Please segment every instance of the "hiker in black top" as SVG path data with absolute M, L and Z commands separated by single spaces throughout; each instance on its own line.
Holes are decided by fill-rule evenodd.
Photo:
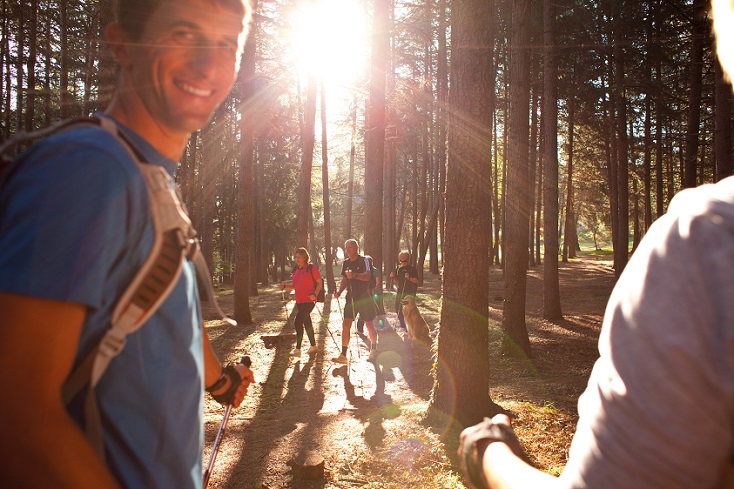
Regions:
M 358 313 L 364 319 L 371 345 L 370 349 L 369 360 L 374 361 L 377 355 L 377 333 L 372 323 L 375 316 L 374 303 L 368 291 L 369 282 L 372 275 L 372 268 L 369 261 L 363 256 L 359 254 L 359 246 L 356 240 L 350 239 L 345 242 L 344 248 L 348 258 L 343 262 L 341 274 L 342 279 L 338 289 L 333 296 L 337 299 L 346 288 L 347 292 L 342 331 L 342 351 L 340 356 L 332 360 L 337 363 L 346 364 L 348 360 L 346 356 L 350 339 L 351 324 Z
M 376 326 L 378 331 L 381 331 L 383 326 L 382 320 L 379 316 L 385 316 L 384 305 L 383 307 L 381 298 L 382 286 L 382 277 L 381 270 L 375 266 L 372 257 L 368 255 L 363 255 L 368 262 L 372 271 L 372 275 L 368 283 L 368 292 L 373 301 L 374 306 L 376 325 L 374 320 L 372 324 Z M 357 322 L 357 330 L 359 334 L 364 334 L 364 320 L 361 314 Z
M 419 281 L 418 272 L 416 267 L 410 263 L 411 256 L 409 252 L 404 251 L 399 254 L 399 265 L 395 271 L 390 274 L 391 278 L 396 279 L 392 286 L 397 286 L 397 292 L 395 303 L 395 307 L 400 323 L 400 328 L 405 330 L 406 326 L 402 310 L 402 301 L 405 296 L 411 296 L 415 297 Z

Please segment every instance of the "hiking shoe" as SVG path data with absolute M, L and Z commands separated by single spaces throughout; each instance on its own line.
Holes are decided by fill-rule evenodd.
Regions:
M 372 349 L 369 354 L 368 359 L 369 362 L 373 362 L 374 363 L 378 355 L 378 353 L 376 349 Z
M 332 362 L 345 365 L 349 362 L 348 361 L 345 355 L 341 354 L 338 357 L 332 358 Z
M 301 355 L 301 349 L 297 348 L 296 348 L 290 352 L 289 355 L 291 357 L 300 357 Z
M 318 350 L 318 346 L 314 345 L 312 345 L 307 351 L 308 354 L 311 355 L 316 354 Z

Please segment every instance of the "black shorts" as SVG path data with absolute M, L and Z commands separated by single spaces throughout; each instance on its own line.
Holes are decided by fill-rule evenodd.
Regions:
M 346 299 L 344 314 L 345 319 L 354 319 L 358 313 L 364 322 L 371 322 L 375 317 L 375 308 L 373 299 L 369 296 L 357 299 L 356 301 L 352 302 L 352 298 L 348 296 Z

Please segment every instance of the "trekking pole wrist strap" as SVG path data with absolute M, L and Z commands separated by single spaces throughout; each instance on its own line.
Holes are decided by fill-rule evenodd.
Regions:
M 227 376 L 226 375 L 224 366 L 221 366 L 221 373 L 218 379 L 214 383 L 209 386 L 206 386 L 205 389 L 207 392 L 211 392 L 216 391 L 222 388 L 226 383 Z
M 212 385 L 205 390 L 212 395 L 213 399 L 221 404 L 230 404 L 234 398 L 234 394 L 241 383 L 242 379 L 239 373 L 233 365 L 229 365 L 223 368 L 221 377 Z M 225 386 L 228 378 L 230 381 L 230 385 L 225 391 L 219 394 L 213 393 Z

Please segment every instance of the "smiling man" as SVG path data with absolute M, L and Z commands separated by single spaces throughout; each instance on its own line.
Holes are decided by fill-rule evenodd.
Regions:
M 121 353 L 112 360 L 96 387 L 105 457 L 101 457 L 84 436 L 83 393 L 66 406 L 61 401 L 61 390 L 70 372 L 88 355 L 109 327 L 115 305 L 148 256 L 155 237 L 146 183 L 127 145 L 103 128 L 87 124 L 49 137 L 21 155 L 0 185 L 0 386 L 13 397 L 0 406 L 4 429 L 0 440 L 3 482 L 10 487 L 93 487 L 198 488 L 202 484 L 203 394 L 205 386 L 218 400 L 239 405 L 254 377 L 244 365 L 224 369 L 215 355 L 202 328 L 194 270 L 188 261 L 166 300 L 140 329 L 128 336 Z M 148 164 L 160 166 L 172 175 L 191 132 L 203 127 L 228 93 L 235 79 L 250 15 L 247 0 L 117 0 L 116 22 L 107 27 L 107 39 L 120 68 L 115 95 L 101 119 L 114 123 Z

